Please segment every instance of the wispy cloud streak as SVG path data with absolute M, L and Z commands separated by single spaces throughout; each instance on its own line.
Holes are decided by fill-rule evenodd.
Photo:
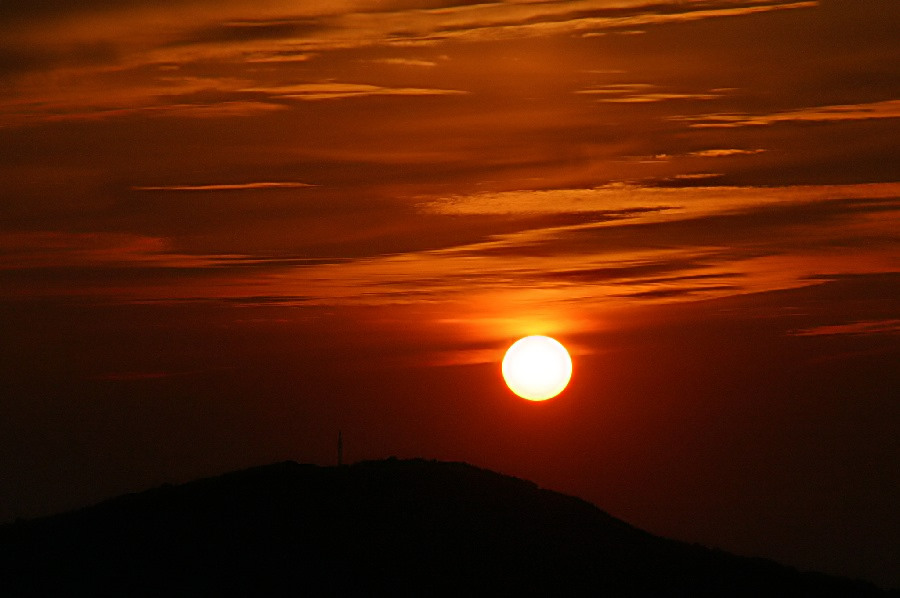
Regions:
M 886 319 L 888 320 L 866 321 L 853 322 L 845 324 L 827 325 L 793 331 L 794 336 L 820 336 L 843 335 L 864 335 L 887 334 L 900 334 L 900 319 Z
M 421 209 L 442 214 L 492 214 L 614 212 L 618 215 L 645 220 L 674 219 L 739 210 L 755 206 L 817 201 L 836 198 L 857 198 L 862 199 L 895 198 L 900 196 L 900 183 L 874 183 L 854 185 L 805 185 L 762 188 L 721 186 L 713 187 L 670 188 L 640 186 L 631 184 L 615 184 L 589 189 L 526 190 L 456 196 L 423 201 L 420 205 Z
M 179 185 L 159 186 L 133 186 L 132 189 L 139 191 L 231 191 L 254 190 L 271 190 L 301 188 L 315 186 L 307 183 L 286 181 L 288 182 L 256 182 L 232 184 Z
M 261 92 L 269 94 L 273 97 L 310 101 L 373 96 L 425 96 L 460 95 L 468 93 L 460 90 L 399 87 L 388 87 L 364 84 L 329 82 L 327 83 L 311 83 L 274 87 L 259 87 L 249 88 L 244 91 L 251 92 Z
M 671 100 L 714 100 L 724 97 L 724 93 L 718 90 L 703 92 L 687 92 L 655 91 L 659 86 L 648 84 L 610 84 L 578 90 L 574 93 L 583 95 L 598 96 L 596 102 L 615 103 L 650 103 Z
M 872 103 L 812 107 L 769 114 L 756 115 L 728 113 L 672 118 L 689 122 L 692 128 L 732 128 L 754 126 L 764 126 L 779 123 L 812 122 L 833 122 L 878 119 L 900 118 L 900 100 L 886 100 Z

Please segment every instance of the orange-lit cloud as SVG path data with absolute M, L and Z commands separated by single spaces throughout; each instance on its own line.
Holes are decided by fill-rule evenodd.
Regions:
M 594 212 L 625 216 L 642 222 L 663 219 L 682 219 L 746 209 L 758 206 L 817 201 L 839 198 L 856 199 L 890 199 L 900 197 L 900 183 L 872 183 L 871 184 L 774 187 L 765 188 L 724 186 L 680 188 L 648 187 L 625 184 L 618 184 L 590 189 L 525 190 L 496 193 L 484 193 L 467 196 L 455 196 L 422 202 L 422 209 L 444 214 L 490 214 Z
M 328 82 L 330 83 L 311 83 L 269 88 L 249 88 L 244 91 L 251 92 L 261 92 L 269 94 L 273 97 L 280 98 L 312 101 L 319 100 L 350 98 L 372 96 L 424 96 L 465 94 L 465 91 L 446 89 L 403 88 L 393 88 L 364 84 Z
M 812 107 L 770 114 L 757 115 L 745 114 L 713 114 L 696 117 L 680 117 L 689 122 L 691 127 L 700 128 L 730 128 L 750 126 L 764 126 L 779 123 L 806 122 L 833 122 L 878 119 L 900 118 L 900 100 L 887 100 L 871 103 Z
M 74 233 L 52 232 L 28 232 L 26 233 L 8 233 L 0 234 L 0 252 L 4 257 L 3 269 L 7 270 L 26 267 L 63 266 L 89 263 L 102 264 L 129 262 L 135 264 L 159 263 L 168 249 L 165 239 L 119 233 Z
M 794 331 L 793 334 L 797 336 L 850 335 L 898 334 L 900 334 L 900 320 L 896 319 L 887 319 L 889 320 L 867 321 L 861 321 L 844 324 L 826 325 Z
M 707 150 L 702 150 L 693 152 L 689 155 L 700 157 L 723 157 L 739 155 L 752 155 L 762 153 L 766 151 L 765 149 L 709 149 Z
M 22 218 L 16 235 L 71 235 L 72 246 L 55 254 L 39 246 L 51 237 L 21 237 L 15 264 L 24 273 L 30 265 L 146 269 L 146 277 L 132 276 L 130 296 L 204 297 L 313 302 L 424 302 L 506 286 L 522 291 L 531 285 L 575 303 L 627 297 L 636 301 L 680 300 L 802 285 L 804 275 L 882 270 L 899 189 L 875 159 L 835 180 L 835 151 L 815 139 L 780 130 L 758 135 L 759 124 L 838 121 L 857 125 L 897 115 L 896 100 L 875 97 L 807 108 L 820 77 L 811 72 L 810 91 L 784 93 L 780 99 L 761 89 L 775 73 L 744 58 L 740 41 L 727 41 L 741 23 L 793 23 L 831 9 L 815 2 L 717 1 L 667 4 L 638 0 L 617 3 L 582 0 L 564 3 L 335 3 L 328 6 L 271 1 L 250 9 L 240 2 L 154 7 L 132 4 L 99 12 L 83 7 L 16 30 L 24 52 L 35 55 L 10 75 L 11 91 L 0 99 L 0 121 L 19 148 L 29 128 L 68 131 L 35 146 L 74 163 L 47 176 L 49 161 L 26 154 L 2 172 L 17 173 L 9 188 L 9 219 Z M 685 27 L 716 49 L 699 58 L 692 46 L 672 45 L 670 32 Z M 76 217 L 65 198 L 73 187 L 94 206 Z M 145 250 L 105 234 L 156 240 L 158 247 Z M 217 202 L 173 201 L 176 192 L 207 194 Z M 777 35 L 761 51 L 790 52 L 790 42 Z M 101 235 L 110 247 L 91 250 L 78 235 Z M 219 277 L 212 291 L 186 280 L 212 273 Z M 147 291 L 153 268 L 166 268 L 168 279 Z M 832 247 L 853 246 L 854 256 L 835 256 Z M 791 234 L 779 244 L 753 235 Z M 727 141 L 715 130 L 720 124 L 736 130 Z M 82 159 L 83 137 L 98 157 Z M 859 140 L 862 151 L 886 151 Z
M 653 91 L 657 86 L 649 84 L 610 84 L 575 91 L 579 94 L 601 96 L 595 101 L 611 103 L 642 103 L 659 102 L 669 100 L 713 100 L 723 97 L 723 93 L 717 92 L 694 93 Z
M 384 58 L 382 59 L 377 59 L 369 61 L 378 64 L 419 67 L 433 67 L 439 64 L 435 61 L 410 58 Z
M 815 7 L 819 2 L 737 2 L 719 2 L 676 5 L 674 12 L 666 6 L 643 1 L 627 2 L 624 6 L 611 8 L 602 3 L 590 0 L 563 3 L 479 4 L 444 10 L 422 11 L 421 18 L 414 26 L 417 35 L 411 38 L 418 41 L 457 39 L 473 41 L 498 40 L 522 37 L 556 35 L 571 33 L 594 33 L 611 30 L 633 33 L 632 28 L 721 17 L 732 17 L 771 11 Z M 442 22 L 438 27 L 432 23 L 438 19 Z
M 285 106 L 268 102 L 250 101 L 222 101 L 213 103 L 174 103 L 162 105 L 148 105 L 137 107 L 120 107 L 116 108 L 97 106 L 71 106 L 63 110 L 46 110 L 36 111 L 29 114 L 12 110 L 4 114 L 0 112 L 0 127 L 22 126 L 45 123 L 76 121 L 93 121 L 132 117 L 162 118 L 167 117 L 194 118 L 226 118 L 254 116 L 284 110 Z
M 313 185 L 299 182 L 283 182 L 256 182 L 232 184 L 179 185 L 161 186 L 135 186 L 131 188 L 140 191 L 229 191 L 252 190 L 279 189 L 287 189 L 309 187 Z
M 212 10 L 201 2 L 184 2 L 180 7 L 123 5 L 119 11 L 84 8 L 48 12 L 35 10 L 28 21 L 37 24 L 34 28 L 24 27 L 16 30 L 18 40 L 43 41 L 45 58 L 21 61 L 35 66 L 52 63 L 71 64 L 71 58 L 87 39 L 97 47 L 108 48 L 99 54 L 83 53 L 88 61 L 99 59 L 121 64 L 223 58 L 244 58 L 254 62 L 306 61 L 310 53 L 370 46 L 399 46 L 439 44 L 451 39 L 471 41 L 554 35 L 585 31 L 594 32 L 607 29 L 629 33 L 629 27 L 691 21 L 726 16 L 732 17 L 772 11 L 815 7 L 818 2 L 785 2 L 756 0 L 685 3 L 667 5 L 647 0 L 625 1 L 614 7 L 598 0 L 579 0 L 563 3 L 464 3 L 436 8 L 410 8 L 408 3 L 370 5 L 364 2 L 336 2 L 323 6 L 281 1 L 259 2 L 251 12 L 239 1 L 221 3 Z M 23 6 L 9 12 L 28 15 L 30 9 Z M 202 23 L 186 27 L 184 23 Z

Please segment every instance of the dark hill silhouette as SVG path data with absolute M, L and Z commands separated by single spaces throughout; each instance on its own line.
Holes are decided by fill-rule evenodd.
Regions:
M 451 595 L 738 596 L 883 596 L 890 595 L 865 582 L 800 572 L 767 560 L 737 557 L 720 551 L 655 537 L 616 519 L 583 500 L 538 488 L 532 483 L 459 463 L 391 459 L 342 467 L 322 467 L 286 462 L 125 496 L 76 512 L 3 526 L 0 531 L 0 596 L 286 595 Z

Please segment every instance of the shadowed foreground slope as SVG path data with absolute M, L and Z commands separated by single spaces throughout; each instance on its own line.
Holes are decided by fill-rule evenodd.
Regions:
M 0 594 L 5 595 L 359 595 L 510 594 L 551 595 L 581 594 L 618 596 L 887 596 L 867 583 L 799 572 L 769 561 L 741 557 L 652 536 L 615 519 L 587 502 L 536 487 L 531 483 L 459 463 L 389 460 L 335 468 L 286 462 L 117 498 L 86 510 L 0 527 Z

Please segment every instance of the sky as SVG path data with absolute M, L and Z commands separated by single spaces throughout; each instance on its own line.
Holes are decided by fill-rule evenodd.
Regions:
M 3 0 L 0 17 L 0 522 L 59 512 L 120 494 L 284 459 L 333 465 L 341 429 L 345 460 L 416 456 L 473 463 L 585 498 L 619 518 L 657 534 L 900 588 L 900 378 L 900 168 L 900 4 L 893 0 L 514 0 L 486 2 L 459 0 L 86 0 L 82 2 Z M 503 384 L 499 363 L 511 342 L 530 333 L 554 336 L 573 354 L 573 379 L 562 395 L 540 404 L 517 399 Z

